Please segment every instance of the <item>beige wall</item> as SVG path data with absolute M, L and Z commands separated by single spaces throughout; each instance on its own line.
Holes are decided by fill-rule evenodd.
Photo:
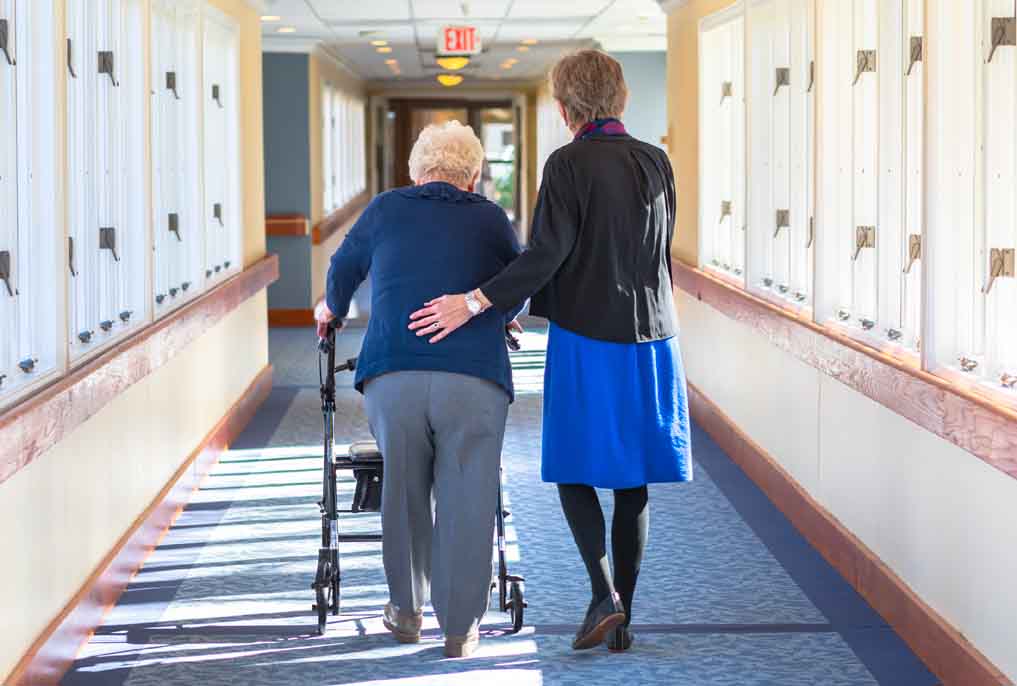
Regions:
M 262 292 L 226 317 L 159 370 L 134 385 L 54 447 L 0 485 L 0 517 L 12 525 L 4 529 L 6 560 L 0 571 L 0 603 L 7 626 L 0 636 L 0 676 L 7 675 L 52 619 L 64 608 L 106 555 L 268 363 L 266 296 Z M 265 255 L 264 218 L 260 22 L 258 14 L 242 0 L 210 0 L 212 4 L 238 19 L 241 28 L 240 49 L 244 215 L 244 261 L 249 265 Z
M 264 292 L 236 310 L 170 362 L 128 390 L 65 439 L 0 486 L 0 517 L 11 525 L 4 530 L 5 562 L 0 571 L 0 601 L 6 626 L 0 638 L 0 675 L 8 674 L 37 637 L 70 600 L 103 559 L 265 365 L 267 358 L 266 302 Z
M 691 265 L 698 265 L 698 27 L 700 19 L 734 4 L 734 0 L 692 0 L 669 16 L 668 23 L 667 93 L 668 111 L 668 148 L 675 174 L 678 200 L 676 236 L 672 248 L 673 256 Z
M 739 323 L 681 291 L 676 298 L 682 325 L 681 342 L 688 378 L 750 437 L 765 449 L 817 500 L 882 559 L 906 583 L 1012 679 L 1017 679 L 1017 651 L 1014 644 L 1013 618 L 1017 615 L 1017 594 L 1012 592 L 1017 562 L 1017 481 L 769 343 L 748 325 Z

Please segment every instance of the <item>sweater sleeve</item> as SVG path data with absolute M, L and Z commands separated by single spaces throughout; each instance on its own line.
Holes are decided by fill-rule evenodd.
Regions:
M 332 257 L 326 283 L 326 302 L 331 312 L 338 318 L 345 318 L 348 314 L 351 301 L 357 289 L 367 276 L 371 265 L 372 251 L 371 235 L 373 230 L 374 204 L 372 203 L 356 222 Z
M 516 231 L 504 211 L 499 209 L 495 235 L 498 268 L 502 270 L 518 258 L 522 251 Z M 505 316 L 506 324 L 515 319 L 525 306 L 525 301 L 508 310 Z
M 567 170 L 553 154 L 545 165 L 543 179 L 534 213 L 532 238 L 526 250 L 505 269 L 479 288 L 499 311 L 507 314 L 523 305 L 526 300 L 548 283 L 570 254 L 577 240 L 580 217 L 578 202 L 571 191 L 572 184 Z

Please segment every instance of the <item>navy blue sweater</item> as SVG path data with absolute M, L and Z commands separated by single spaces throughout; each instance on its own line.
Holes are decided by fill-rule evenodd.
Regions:
M 521 251 L 515 232 L 503 210 L 483 197 L 460 190 L 449 184 L 437 182 L 419 186 L 396 189 L 379 195 L 367 207 L 332 258 L 327 280 L 326 297 L 329 308 L 339 318 L 346 317 L 354 292 L 370 272 L 372 283 L 371 315 L 357 367 L 356 388 L 362 392 L 366 381 L 389 372 L 415 370 L 453 372 L 486 379 L 501 386 L 513 397 L 511 368 L 504 337 L 506 315 L 492 308 L 473 319 L 436 346 L 409 330 L 410 314 L 435 297 L 449 293 L 464 293 L 491 278 L 516 258 Z M 507 315 L 510 322 L 518 310 Z

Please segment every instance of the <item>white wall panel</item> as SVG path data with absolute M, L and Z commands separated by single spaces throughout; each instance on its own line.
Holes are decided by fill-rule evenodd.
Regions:
M 822 322 L 838 322 L 851 334 L 875 346 L 917 351 L 921 335 L 924 162 L 924 20 L 921 0 L 825 0 L 819 4 L 819 120 L 817 236 L 817 319 Z M 917 41 L 915 59 L 912 63 L 912 41 Z M 917 241 L 914 260 L 910 259 L 913 241 Z
M 68 217 L 74 272 L 70 280 L 70 354 L 73 359 L 90 353 L 143 324 L 147 317 L 146 279 L 150 237 L 147 209 L 145 158 L 145 127 L 144 4 L 138 0 L 69 1 L 66 6 L 66 27 L 75 74 L 67 79 L 68 161 Z
M 749 207 L 748 230 L 750 287 L 768 295 L 803 307 L 811 303 L 812 286 L 813 146 L 813 108 L 814 90 L 813 49 L 815 13 L 813 0 L 756 0 L 750 3 L 747 14 L 748 56 Z
M 1007 592 L 1017 571 L 1017 483 L 1014 479 L 770 344 L 751 326 L 737 322 L 684 292 L 677 292 L 676 301 L 682 322 L 681 342 L 688 379 L 793 476 L 804 489 L 889 565 L 917 594 L 956 627 L 1011 678 L 1017 677 L 1017 654 L 1013 650 L 1012 618 L 1017 614 L 1017 595 Z
M 0 383 L 0 405 L 7 404 L 50 376 L 61 365 L 62 357 L 57 345 L 57 318 L 62 302 L 53 273 L 62 275 L 60 236 L 62 227 L 57 218 L 58 174 L 57 146 L 52 133 L 57 123 L 56 57 L 53 46 L 59 34 L 53 3 L 22 0 L 0 0 L 0 15 L 6 40 L 6 52 L 0 52 L 0 276 Z
M 744 20 L 740 3 L 731 8 L 703 20 L 700 27 L 699 40 L 700 137 L 699 158 L 700 169 L 699 228 L 701 265 L 720 272 L 741 282 L 745 279 L 745 229 L 747 218 L 745 183 L 746 176 L 744 62 Z
M 755 331 L 726 317 L 679 290 L 676 300 L 682 325 L 681 348 L 689 380 L 712 400 L 758 443 L 772 454 L 780 457 L 781 463 L 797 481 L 811 490 L 819 487 L 818 421 L 819 391 L 819 371 L 783 353 L 773 346 L 762 344 Z
M 917 593 L 1011 677 L 1017 674 L 1017 655 L 1013 650 L 1012 619 L 1017 611 L 1017 596 L 1005 592 L 1017 570 L 1017 532 L 1011 524 L 1017 516 L 1017 481 L 829 377 L 823 376 L 820 415 L 821 492 L 812 494 L 899 575 Z
M 152 223 L 154 238 L 153 290 L 157 317 L 170 311 L 200 293 L 204 284 L 204 228 L 201 210 L 201 141 L 200 137 L 201 99 L 200 45 L 198 41 L 200 16 L 196 3 L 154 0 L 151 6 L 152 28 L 150 49 L 151 55 L 151 141 L 153 194 Z
M 243 231 L 240 186 L 239 130 L 240 126 L 238 89 L 240 85 L 238 66 L 238 30 L 235 21 L 206 4 L 203 14 L 203 67 L 204 81 L 203 106 L 204 146 L 203 155 L 204 179 L 205 277 L 213 284 L 241 268 L 240 242 Z
M 962 381 L 983 385 L 1017 402 L 1013 387 L 1017 380 L 1017 281 L 1008 268 L 1017 245 L 1017 143 L 1013 123 L 1017 110 L 1017 50 L 1007 27 L 1016 24 L 1013 2 L 993 0 L 961 4 L 938 1 L 929 3 L 929 25 L 940 37 L 929 45 L 928 81 L 930 85 L 927 213 L 930 260 L 926 273 L 930 305 L 927 333 L 932 345 L 927 361 L 930 367 Z

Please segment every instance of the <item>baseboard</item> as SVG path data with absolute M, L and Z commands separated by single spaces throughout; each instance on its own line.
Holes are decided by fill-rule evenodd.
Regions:
M 309 327 L 314 325 L 314 311 L 311 309 L 268 309 L 268 319 L 270 327 Z
M 803 489 L 775 459 L 741 430 L 725 413 L 693 385 L 689 383 L 689 400 L 691 416 L 783 513 L 809 542 L 899 634 L 914 652 L 942 682 L 943 686 L 1012 686 L 1010 680 L 952 626 L 920 598 L 871 550 Z
M 171 479 L 97 567 L 63 610 L 47 627 L 3 683 L 13 686 L 36 686 L 57 684 L 72 664 L 78 652 L 98 626 L 187 503 L 193 492 L 230 443 L 236 439 L 268 396 L 272 388 L 273 368 L 268 364 L 256 377 L 236 402 L 177 470 Z

